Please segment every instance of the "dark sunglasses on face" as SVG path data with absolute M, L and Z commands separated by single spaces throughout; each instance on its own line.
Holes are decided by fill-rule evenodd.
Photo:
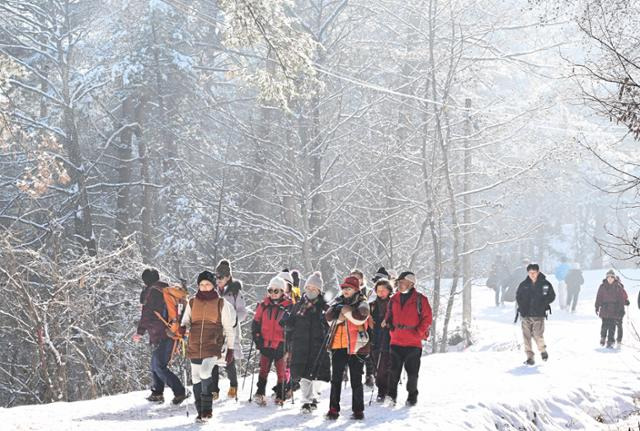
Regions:
M 267 289 L 267 292 L 270 294 L 278 294 L 282 292 L 282 290 L 278 289 Z

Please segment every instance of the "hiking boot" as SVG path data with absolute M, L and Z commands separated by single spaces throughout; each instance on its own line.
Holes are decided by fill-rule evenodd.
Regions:
M 256 404 L 260 406 L 266 406 L 267 402 L 264 394 L 255 394 L 253 399 Z
M 605 346 L 605 338 L 601 338 L 600 340 L 600 344 L 601 346 Z
M 306 403 L 302 405 L 301 410 L 302 413 L 307 414 L 311 413 L 314 409 L 311 407 L 311 403 Z
M 548 354 L 545 350 L 544 352 L 541 352 L 541 357 L 543 361 L 547 361 L 548 359 Z
M 364 412 L 360 411 L 356 411 L 358 412 L 353 412 L 351 416 L 351 419 L 356 420 L 363 420 L 364 418 Z
M 530 366 L 535 364 L 535 360 L 531 357 L 532 358 L 528 358 L 524 363 L 524 364 L 529 365 L 530 365 Z
M 339 413 L 336 409 L 332 408 L 331 407 L 326 415 L 326 418 L 330 420 L 337 420 L 339 417 Z
M 201 415 L 202 419 L 207 420 L 212 418 L 212 410 L 204 410 Z
M 312 410 L 316 410 L 318 405 L 318 401 L 315 399 L 313 399 L 311 403 L 309 403 Z
M 187 390 L 184 394 L 175 396 L 174 397 L 171 402 L 172 402 L 173 405 L 179 405 L 192 394 Z
M 231 399 L 235 399 L 237 396 L 237 387 L 233 387 L 233 386 L 229 388 L 228 394 L 228 398 Z
M 606 348 L 611 349 L 613 348 L 613 342 L 607 342 L 606 347 Z
M 390 407 L 394 407 L 396 404 L 396 399 L 390 396 L 386 396 L 386 397 L 384 401 L 385 404 Z
M 412 407 L 416 405 L 417 403 L 417 396 L 409 396 L 406 402 L 406 405 L 410 407 Z
M 162 393 L 154 393 L 152 392 L 146 399 L 147 401 L 159 403 L 164 403 L 164 397 Z
M 371 388 L 375 385 L 374 384 L 373 376 L 369 375 L 367 377 L 366 375 L 365 383 L 364 383 L 367 387 Z
M 385 396 L 383 395 L 378 395 L 376 399 L 376 402 L 379 403 L 383 403 L 385 400 Z
M 219 399 L 219 392 L 212 392 L 212 400 L 214 401 Z
M 281 398 L 277 397 L 274 402 L 277 406 L 283 406 L 284 404 L 284 400 Z

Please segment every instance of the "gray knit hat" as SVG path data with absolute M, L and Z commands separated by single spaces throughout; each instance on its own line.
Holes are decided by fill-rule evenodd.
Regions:
M 613 269 L 609 269 L 606 274 L 607 278 L 609 276 L 614 276 L 614 278 L 616 274 L 615 273 Z
M 323 281 L 321 273 L 317 271 L 310 275 L 305 282 L 304 287 L 306 290 L 307 286 L 312 286 L 317 287 L 321 292 L 323 289 Z

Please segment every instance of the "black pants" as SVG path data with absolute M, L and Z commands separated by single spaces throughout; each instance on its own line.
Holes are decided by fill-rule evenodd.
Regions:
M 230 387 L 238 387 L 237 373 L 236 364 L 235 358 L 231 363 L 226 365 L 225 369 L 230 382 Z M 219 365 L 215 365 L 212 371 L 212 392 L 219 392 Z
M 376 380 L 376 385 L 378 389 L 378 396 L 383 398 L 387 395 L 388 391 L 390 375 L 390 355 L 389 351 L 382 351 L 378 350 L 373 352 L 372 359 L 375 364 L 376 368 L 375 372 Z
M 579 295 L 580 289 L 580 287 L 567 287 L 567 308 L 571 307 L 571 311 L 575 311 Z
M 364 412 L 364 398 L 362 377 L 364 365 L 366 357 L 357 355 L 351 355 L 347 354 L 347 349 L 337 349 L 332 351 L 332 370 L 330 400 L 330 408 L 340 412 L 340 401 L 344 370 L 348 365 L 350 376 L 350 380 L 352 391 L 352 412 Z
M 403 367 L 407 372 L 407 382 L 408 400 L 413 401 L 417 401 L 418 391 L 418 378 L 421 360 L 422 349 L 418 347 L 412 347 L 396 346 L 392 345 L 390 348 L 391 364 L 390 381 L 388 394 L 392 399 L 396 400 L 397 396 L 398 382 L 399 382 Z
M 158 394 L 162 394 L 166 384 L 171 388 L 175 396 L 184 395 L 185 389 L 179 379 L 168 367 L 174 343 L 174 340 L 166 338 L 161 341 L 158 345 L 154 346 L 151 359 L 152 387 L 152 391 Z
M 601 338 L 604 339 L 606 338 L 607 344 L 613 344 L 615 339 L 615 332 L 617 319 L 608 319 L 602 318 L 601 333 Z
M 616 340 L 619 344 L 622 340 L 623 334 L 623 320 L 621 317 L 620 319 L 616 319 L 616 325 L 617 333 Z

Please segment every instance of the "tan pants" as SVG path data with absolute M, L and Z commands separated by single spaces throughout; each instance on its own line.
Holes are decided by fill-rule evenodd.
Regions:
M 546 347 L 543 335 L 544 333 L 544 327 L 545 317 L 524 317 L 521 321 L 524 343 L 524 348 L 528 358 L 533 358 L 534 356 L 531 339 L 533 337 L 540 352 L 546 352 Z

